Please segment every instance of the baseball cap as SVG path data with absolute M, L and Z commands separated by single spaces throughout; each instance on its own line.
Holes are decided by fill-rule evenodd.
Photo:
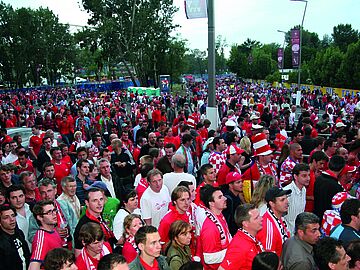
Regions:
M 284 195 L 290 195 L 292 192 L 292 190 L 285 190 L 281 188 L 277 187 L 272 187 L 266 192 L 265 196 L 265 200 L 267 203 L 274 200 L 276 197 L 280 197 Z
M 241 180 L 241 174 L 237 172 L 231 172 L 227 174 L 226 179 L 226 184 L 229 184 L 236 181 Z
M 346 174 L 347 173 L 351 173 L 356 171 L 357 167 L 353 166 L 345 165 L 345 166 L 341 172 L 339 176 L 342 176 Z
M 262 125 L 254 124 L 253 123 L 251 129 L 258 130 L 258 129 L 262 129 L 264 127 Z
M 250 120 L 253 120 L 261 118 L 255 114 L 253 114 L 252 116 L 251 114 Z
M 105 192 L 108 191 L 107 187 L 105 183 L 101 181 L 95 181 L 94 183 L 89 186 L 90 187 L 85 188 L 85 190 L 88 190 L 92 188 L 98 188 L 104 190 Z
M 226 154 L 228 155 L 239 154 L 239 155 L 243 153 L 245 151 L 240 148 L 234 145 L 230 145 L 226 150 Z
M 236 123 L 232 120 L 230 120 L 232 119 L 228 120 L 225 122 L 225 126 L 234 127 L 236 127 Z
M 337 122 L 335 126 L 336 126 L 336 128 L 346 127 L 346 125 L 342 122 Z

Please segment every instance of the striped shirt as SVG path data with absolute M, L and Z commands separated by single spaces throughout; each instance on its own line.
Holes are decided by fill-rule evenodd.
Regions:
M 292 237 L 294 235 L 295 225 L 295 220 L 297 215 L 303 212 L 304 212 L 305 208 L 306 200 L 306 188 L 304 187 L 300 190 L 296 185 L 294 181 L 292 181 L 288 186 L 284 187 L 284 190 L 293 190 L 288 199 L 289 203 L 288 213 L 287 213 L 284 217 L 287 223 L 289 231 L 290 231 Z
M 32 254 L 30 260 L 32 262 L 38 262 L 43 263 L 46 255 L 49 251 L 54 249 L 57 248 L 62 248 L 63 241 L 62 240 L 60 236 L 56 230 L 51 231 L 47 231 L 42 229 L 39 229 L 35 234 L 34 239 L 32 243 Z

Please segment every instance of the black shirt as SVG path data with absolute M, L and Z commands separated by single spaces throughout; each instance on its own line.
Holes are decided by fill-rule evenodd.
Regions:
M 28 245 L 25 239 L 24 233 L 18 228 L 15 229 L 15 234 L 11 235 L 5 232 L 0 228 L 0 259 L 1 257 L 0 265 L 0 269 L 13 270 L 23 270 L 23 264 L 25 259 L 26 269 L 29 265 L 30 257 L 30 253 Z

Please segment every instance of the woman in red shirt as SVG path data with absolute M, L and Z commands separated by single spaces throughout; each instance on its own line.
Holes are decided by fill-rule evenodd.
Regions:
M 124 227 L 124 234 L 125 242 L 123 248 L 122 253 L 128 263 L 131 263 L 137 256 L 139 252 L 137 245 L 136 245 L 134 237 L 139 228 L 143 226 L 143 222 L 141 219 L 140 215 L 134 214 L 130 214 L 125 217 L 123 225 Z

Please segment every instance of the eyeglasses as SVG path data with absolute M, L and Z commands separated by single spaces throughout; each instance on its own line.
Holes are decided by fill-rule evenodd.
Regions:
M 51 215 L 49 214 L 53 215 L 58 213 L 58 209 L 54 208 L 54 209 L 48 211 L 42 214 L 43 215 Z

